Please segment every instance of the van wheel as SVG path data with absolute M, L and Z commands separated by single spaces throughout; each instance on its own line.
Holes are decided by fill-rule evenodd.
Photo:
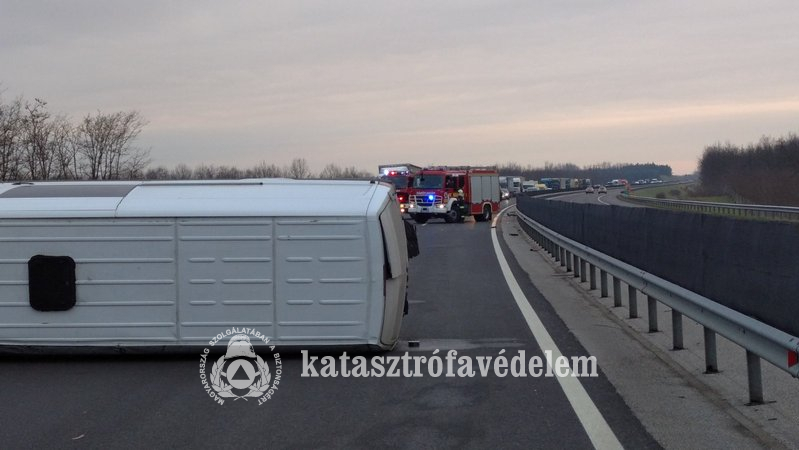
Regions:
M 425 224 L 428 220 L 429 219 L 427 216 L 419 214 L 416 214 L 414 218 L 414 221 L 419 224 Z

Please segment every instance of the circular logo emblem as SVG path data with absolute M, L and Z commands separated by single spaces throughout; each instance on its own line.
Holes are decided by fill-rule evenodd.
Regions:
M 257 398 L 260 405 L 271 399 L 278 387 L 282 373 L 282 364 L 279 353 L 273 353 L 275 372 L 274 378 L 267 362 L 254 352 L 254 348 L 250 340 L 250 336 L 260 339 L 265 344 L 269 345 L 269 338 L 257 331 L 247 328 L 238 329 L 232 328 L 216 336 L 208 343 L 211 347 L 228 336 L 230 337 L 225 354 L 216 359 L 209 359 L 210 349 L 205 347 L 201 356 L 200 369 L 200 377 L 207 394 L 219 404 L 224 404 L 224 399 L 245 400 L 252 398 Z M 214 361 L 210 368 L 210 372 L 205 374 L 209 361 Z M 270 345 L 270 350 L 274 351 L 275 347 Z

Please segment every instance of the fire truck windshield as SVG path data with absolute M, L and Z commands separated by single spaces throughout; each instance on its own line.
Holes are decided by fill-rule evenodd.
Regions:
M 443 188 L 444 182 L 444 175 L 419 175 L 414 178 L 414 187 L 424 189 L 439 189 Z
M 407 176 L 402 175 L 402 176 L 383 176 L 381 180 L 393 183 L 397 189 L 405 189 L 409 187 L 409 180 Z

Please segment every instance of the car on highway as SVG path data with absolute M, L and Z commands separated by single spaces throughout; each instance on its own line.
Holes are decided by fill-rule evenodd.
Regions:
M 607 194 L 607 188 L 604 186 L 600 186 L 597 191 L 597 194 Z
M 510 194 L 508 189 L 504 188 L 500 188 L 501 194 L 501 196 L 503 200 L 508 199 L 510 198 Z
M 588 194 L 593 194 L 595 192 L 593 187 L 592 186 L 588 186 L 587 188 L 586 186 L 585 193 Z

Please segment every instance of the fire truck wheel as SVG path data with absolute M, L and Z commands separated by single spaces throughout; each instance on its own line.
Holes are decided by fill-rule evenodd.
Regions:
M 428 221 L 429 217 L 420 214 L 416 214 L 414 218 L 415 222 L 419 224 L 424 224 Z
M 492 216 L 491 207 L 490 205 L 484 205 L 483 212 L 482 214 L 478 215 L 475 216 L 475 220 L 478 222 L 488 221 L 491 220 Z
M 444 217 L 446 223 L 454 223 L 458 221 L 459 219 L 459 215 L 457 211 L 453 209 L 453 210 L 448 211 Z

